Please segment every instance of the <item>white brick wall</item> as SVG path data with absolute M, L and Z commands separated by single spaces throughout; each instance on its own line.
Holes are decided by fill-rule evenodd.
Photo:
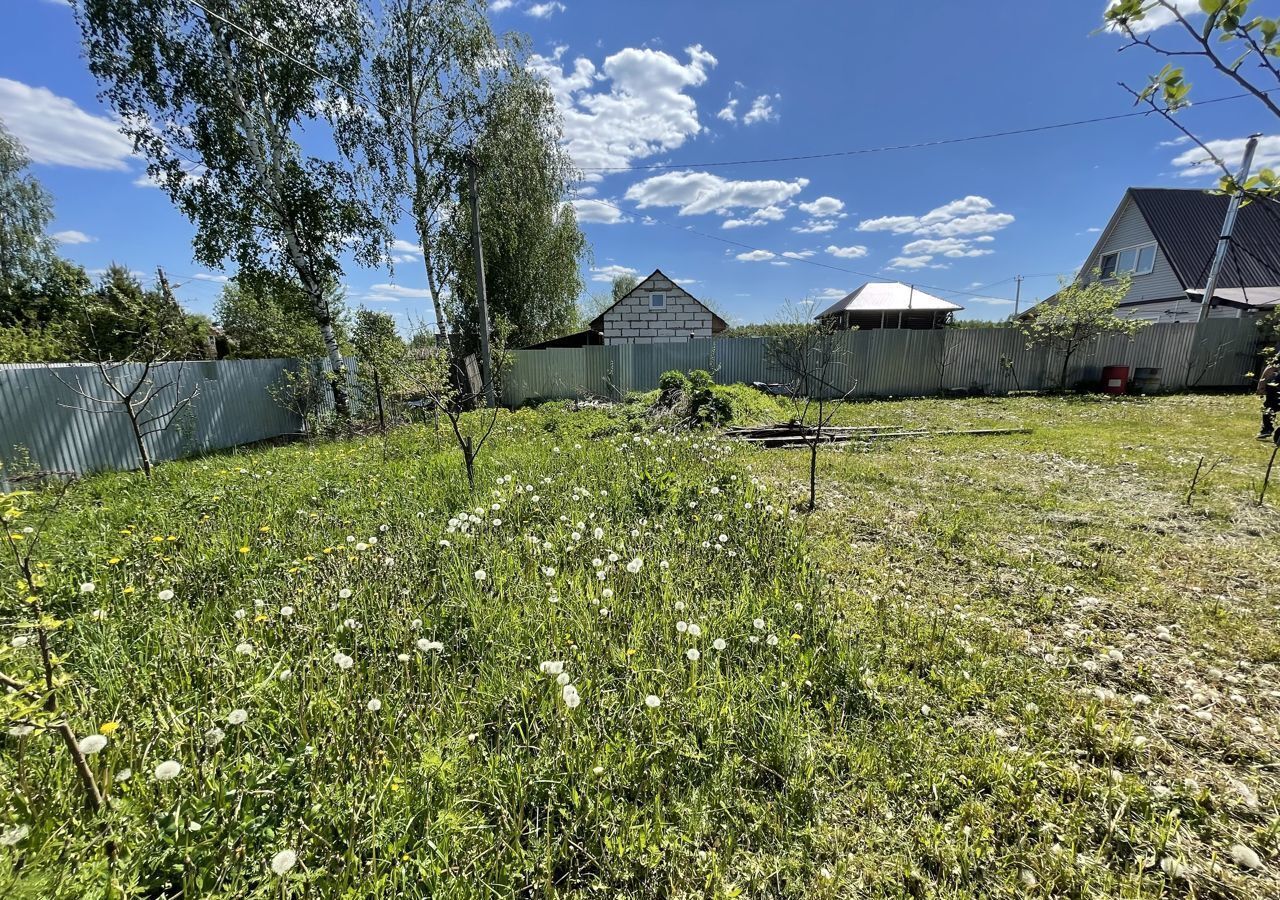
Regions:
M 603 336 L 605 344 L 634 343 L 661 343 L 687 340 L 691 334 L 699 338 L 712 337 L 713 314 L 671 281 L 659 275 L 648 279 L 639 285 L 604 315 Z M 650 309 L 649 295 L 656 292 L 666 294 L 666 307 L 660 310 Z

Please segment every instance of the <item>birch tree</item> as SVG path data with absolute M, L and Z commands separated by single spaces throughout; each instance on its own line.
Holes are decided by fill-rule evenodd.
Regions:
M 367 21 L 357 0 L 81 0 L 76 8 L 89 67 L 102 86 L 101 95 L 121 116 L 122 128 L 148 162 L 148 174 L 195 225 L 194 254 L 201 263 L 217 267 L 232 259 L 243 272 L 280 271 L 293 273 L 306 294 L 332 366 L 340 372 L 342 358 L 325 289 L 342 275 L 340 257 L 350 249 L 359 263 L 376 264 L 385 259 L 385 235 L 365 196 L 360 176 L 339 164 L 309 153 L 300 146 L 302 131 L 341 127 L 343 121 L 368 114 L 344 86 L 359 80 Z M 348 394 L 340 377 L 333 382 L 335 405 L 341 419 L 349 419 Z
M 340 134 L 340 141 L 348 155 L 363 155 L 377 177 L 376 186 L 388 220 L 398 220 L 407 202 L 421 251 L 438 332 L 442 344 L 449 330 L 442 291 L 453 275 L 453 261 L 439 250 L 441 228 L 447 223 L 460 184 L 465 177 L 465 161 L 458 148 L 469 145 L 483 116 L 490 83 L 501 76 L 503 61 L 510 57 L 500 47 L 477 0 L 384 0 L 375 50 L 368 71 L 368 95 L 376 100 L 376 120 L 350 120 Z

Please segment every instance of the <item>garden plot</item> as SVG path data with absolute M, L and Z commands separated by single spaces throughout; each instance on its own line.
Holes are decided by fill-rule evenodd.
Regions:
M 1247 505 L 1257 447 L 1236 444 L 1184 514 L 1195 527 L 1173 528 L 1192 458 L 1250 422 L 1243 400 L 1199 398 L 1104 405 L 1042 400 L 898 403 L 850 407 L 846 417 L 918 430 L 1031 426 L 1034 434 L 937 438 L 823 450 L 819 510 L 793 511 L 804 451 L 763 451 L 698 432 L 664 430 L 615 408 L 574 412 L 557 406 L 502 417 L 469 495 L 456 452 L 425 426 L 373 440 L 256 450 L 160 466 L 154 480 L 111 474 L 74 484 L 44 525 L 54 494 L 17 495 L 8 501 L 9 548 L 32 555 L 31 582 L 6 566 L 0 671 L 31 690 L 6 695 L 0 762 L 0 894 L 18 897 L 150 896 L 985 897 L 1206 894 L 1259 899 L 1277 894 L 1275 587 L 1280 570 L 1274 513 Z M 71 725 L 105 809 L 86 812 L 84 778 L 51 728 Z M 43 708 L 46 642 L 58 712 Z M 1159 501 L 1162 529 L 1148 529 L 1141 497 Z

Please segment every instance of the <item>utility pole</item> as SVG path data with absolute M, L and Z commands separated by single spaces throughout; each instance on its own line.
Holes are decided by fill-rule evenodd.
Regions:
M 1204 321 L 1208 318 L 1217 282 L 1231 242 L 1234 227 L 1241 201 L 1241 189 L 1247 179 L 1260 134 L 1252 134 L 1247 142 L 1240 171 L 1236 178 L 1237 191 L 1231 195 L 1223 225 L 1211 265 L 1199 312 L 1199 321 Z
M 1015 298 L 1015 309 L 1013 315 L 1015 320 L 1019 312 L 1021 287 L 1023 280 L 1023 276 L 1018 274 L 1015 278 L 1016 283 Z
M 472 241 L 475 269 L 478 325 L 480 334 L 481 356 L 481 370 L 486 406 L 492 409 L 496 404 L 495 394 L 492 376 L 489 324 L 481 234 L 477 183 L 477 172 L 478 164 L 473 152 L 468 157 L 470 203 L 472 222 Z

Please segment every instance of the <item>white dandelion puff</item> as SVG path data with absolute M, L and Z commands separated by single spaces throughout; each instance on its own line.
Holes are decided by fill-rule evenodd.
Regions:
M 296 853 L 291 849 L 284 849 L 275 854 L 270 861 L 270 867 L 273 873 L 278 876 L 282 876 L 292 869 L 297 860 Z
M 639 572 L 643 566 L 643 562 L 641 558 L 638 557 L 633 559 L 626 564 L 626 570 L 630 573 L 635 574 Z
M 175 595 L 173 590 L 169 589 L 163 589 L 157 595 L 159 600 L 167 602 L 173 599 Z
M 86 756 L 98 754 L 106 747 L 108 740 L 106 736 L 99 734 L 93 734 L 83 738 L 78 742 L 77 746 L 81 754 Z
M 235 648 L 235 653 L 244 656 L 248 656 L 253 654 L 253 647 L 251 643 L 247 642 L 240 642 Z
M 80 585 L 80 592 L 83 594 L 88 594 L 93 593 L 96 589 L 95 583 L 91 581 L 87 581 Z
M 382 704 L 378 698 L 371 698 L 366 705 L 369 712 L 377 712 L 381 710 Z
M 726 649 L 727 645 L 726 640 L 722 638 L 718 638 L 714 640 L 712 645 L 714 649 L 718 651 L 722 651 Z
M 654 694 L 646 695 L 644 702 L 647 707 L 651 709 L 655 709 L 661 706 L 661 698 Z
M 227 720 L 228 724 L 235 726 L 244 724 L 248 718 L 248 712 L 244 709 L 234 709 L 228 715 Z
M 153 773 L 155 780 L 163 782 L 175 779 L 181 772 L 181 764 L 175 760 L 166 760 L 156 766 Z
M 333 657 L 333 662 L 342 670 L 350 669 L 354 663 L 354 659 L 338 650 Z
M 691 661 L 697 661 L 700 657 L 700 651 L 696 648 L 692 647 L 687 649 L 685 655 Z
M 483 569 L 477 569 L 474 573 L 474 577 L 477 582 L 484 582 L 487 578 L 487 572 Z

